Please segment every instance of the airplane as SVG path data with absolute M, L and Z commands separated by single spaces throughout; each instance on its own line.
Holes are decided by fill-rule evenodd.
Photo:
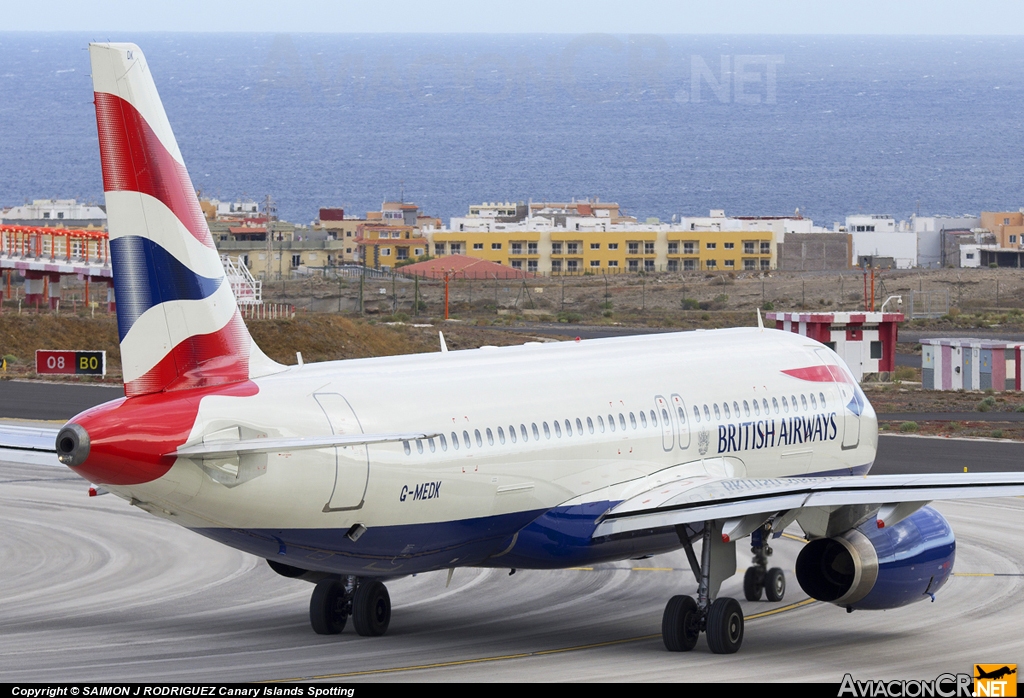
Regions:
M 143 52 L 133 43 L 94 43 L 89 46 L 114 279 L 125 397 L 77 414 L 56 435 L 57 457 L 75 473 L 145 511 L 266 560 L 275 573 L 311 582 L 310 625 L 317 634 L 340 634 L 350 619 L 361 636 L 383 635 L 392 619 L 387 581 L 407 575 L 463 567 L 559 569 L 684 550 L 698 587 L 697 598 L 681 593 L 667 600 L 661 634 L 668 651 L 692 651 L 703 632 L 712 653 L 734 654 L 744 641 L 743 611 L 737 600 L 719 595 L 722 583 L 737 572 L 737 542 L 750 538 L 752 561 L 742 579 L 745 599 L 783 600 L 787 576 L 770 562 L 772 541 L 794 522 L 808 539 L 796 561 L 797 582 L 810 597 L 850 610 L 894 608 L 935 596 L 952 574 L 955 534 L 931 500 L 1024 495 L 1024 473 L 868 476 L 878 445 L 877 415 L 844 362 L 828 347 L 802 335 L 756 327 L 452 351 L 434 353 L 284 366 L 268 358 L 251 339 L 239 312 Z

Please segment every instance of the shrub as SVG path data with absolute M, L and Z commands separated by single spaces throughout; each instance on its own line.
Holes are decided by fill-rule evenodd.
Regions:
M 995 430 L 993 430 L 991 434 L 992 438 L 995 438 L 999 439 L 1003 438 L 1004 434 L 1003 430 L 999 429 Z
M 991 410 L 995 406 L 996 402 L 994 398 L 991 397 L 987 397 L 978 403 L 977 410 L 981 412 L 986 412 Z
M 773 311 L 775 308 L 774 303 L 770 301 L 766 301 L 762 304 L 761 309 L 765 311 Z
M 900 426 L 900 432 L 914 432 L 918 431 L 918 424 L 913 421 L 904 421 Z
M 695 310 L 700 309 L 700 304 L 696 299 L 688 298 L 684 298 L 682 301 L 682 308 L 685 310 Z

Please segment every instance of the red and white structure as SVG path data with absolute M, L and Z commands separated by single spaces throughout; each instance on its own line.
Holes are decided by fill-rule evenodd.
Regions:
M 843 358 L 858 381 L 863 381 L 865 377 L 887 380 L 889 373 L 894 372 L 898 324 L 904 320 L 904 315 L 900 313 L 864 312 L 796 313 L 790 312 L 770 312 L 765 315 L 769 321 L 775 321 L 776 329 L 803 335 L 827 345 Z
M 922 340 L 922 383 L 924 388 L 940 390 L 991 390 L 1000 391 L 1021 389 L 1021 343 L 1002 340 L 986 340 L 975 338 L 931 338 Z
M 55 309 L 60 298 L 61 280 L 71 275 L 106 285 L 106 301 L 111 312 L 115 309 L 114 302 L 112 273 L 108 236 L 104 231 L 9 225 L 0 223 L 0 270 L 15 273 L 24 281 L 25 302 L 29 305 L 46 305 Z M 6 288 L 0 291 L 0 297 L 6 297 L 10 290 Z

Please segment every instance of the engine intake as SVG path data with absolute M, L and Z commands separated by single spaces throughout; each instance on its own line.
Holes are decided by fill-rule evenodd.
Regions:
M 926 507 L 891 527 L 878 529 L 874 519 L 837 537 L 816 539 L 808 543 L 799 554 L 796 564 L 797 580 L 803 590 L 812 598 L 852 609 L 883 609 L 894 608 L 927 598 L 941 587 L 951 574 L 955 555 L 955 540 L 948 522 L 934 509 Z

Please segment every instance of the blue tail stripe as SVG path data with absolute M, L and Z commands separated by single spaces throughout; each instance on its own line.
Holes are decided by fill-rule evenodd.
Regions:
M 224 281 L 224 277 L 213 279 L 201 276 L 190 270 L 160 245 L 149 239 L 137 236 L 125 236 L 110 241 L 113 266 L 113 278 L 116 297 L 119 337 L 122 342 L 128 332 L 138 318 L 149 309 L 163 302 L 178 300 L 201 300 L 213 294 Z

